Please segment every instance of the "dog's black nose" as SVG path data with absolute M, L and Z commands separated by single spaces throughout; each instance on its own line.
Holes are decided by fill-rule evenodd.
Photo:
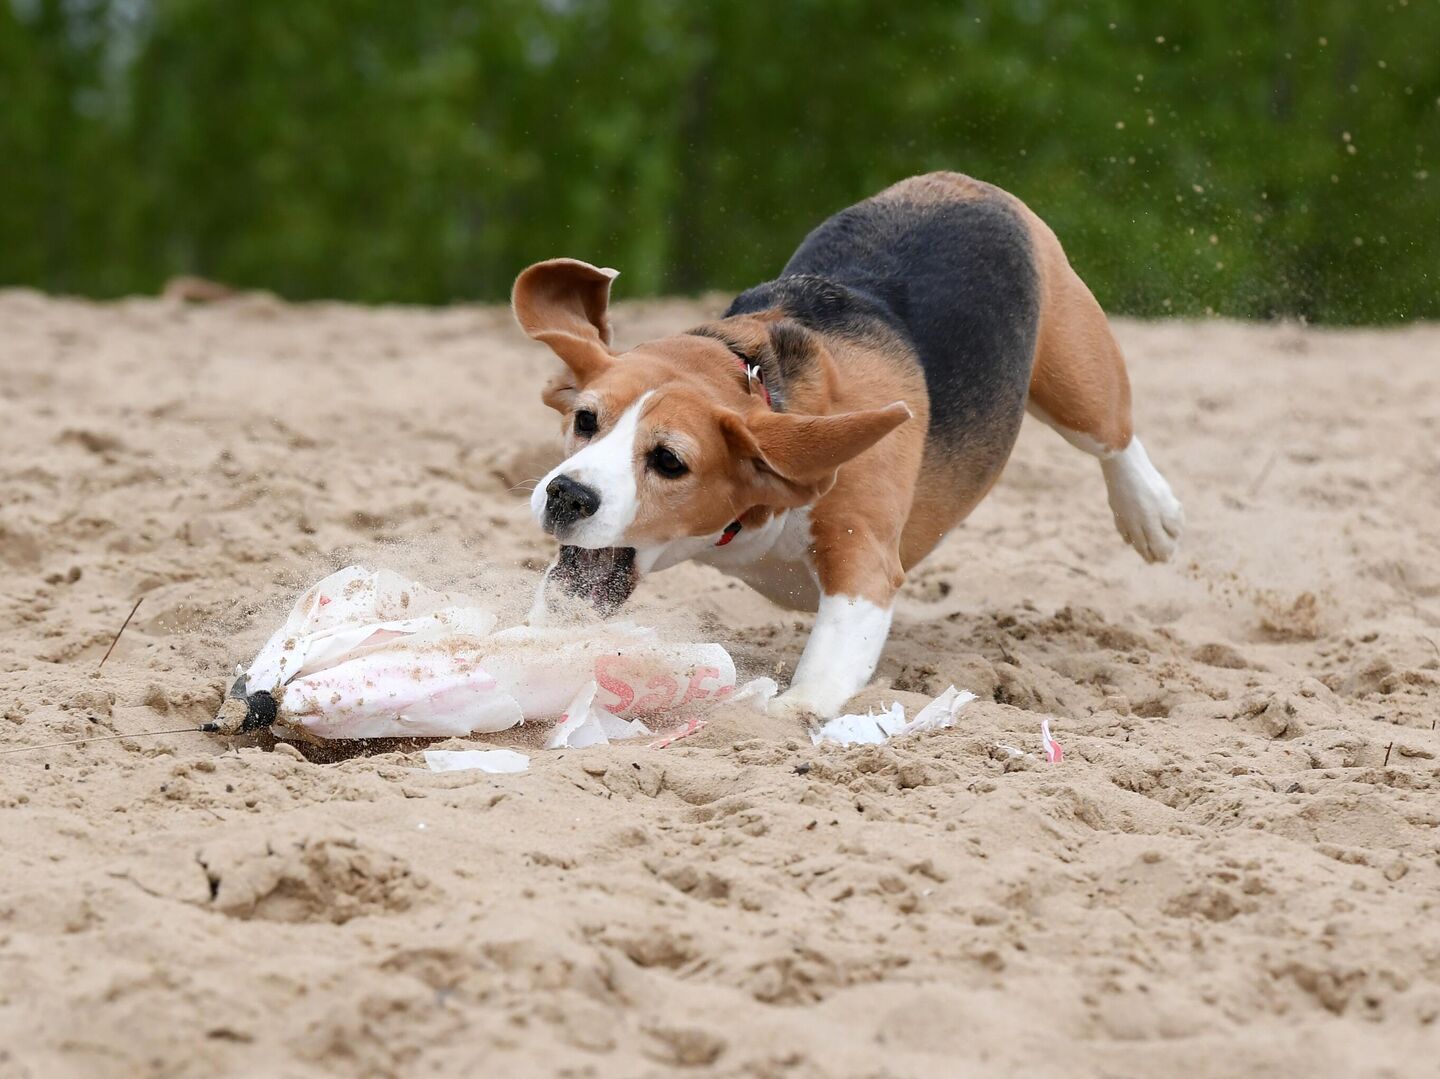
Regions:
M 600 506 L 600 496 L 595 490 L 576 481 L 567 476 L 561 475 L 552 480 L 546 488 L 546 522 L 552 531 L 558 531 L 581 519 L 593 516 Z

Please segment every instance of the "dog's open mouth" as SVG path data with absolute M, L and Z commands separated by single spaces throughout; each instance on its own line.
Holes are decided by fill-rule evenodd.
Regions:
M 634 548 L 616 548 L 586 549 L 573 546 L 562 546 L 557 560 L 547 578 L 561 587 L 568 593 L 589 601 L 603 617 L 608 617 L 628 599 L 638 584 L 639 574 L 635 564 L 636 552 Z

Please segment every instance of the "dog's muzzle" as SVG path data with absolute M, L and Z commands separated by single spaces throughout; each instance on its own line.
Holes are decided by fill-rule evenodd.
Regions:
M 597 491 L 564 475 L 556 476 L 547 486 L 543 525 L 545 530 L 554 535 L 558 535 L 579 521 L 593 516 L 600 507 L 601 497 Z
M 636 549 L 629 548 L 584 549 L 572 546 L 562 546 L 556 561 L 549 571 L 547 582 L 557 585 L 570 595 L 587 600 L 603 618 L 613 613 L 627 600 L 638 584 L 640 575 L 636 562 Z

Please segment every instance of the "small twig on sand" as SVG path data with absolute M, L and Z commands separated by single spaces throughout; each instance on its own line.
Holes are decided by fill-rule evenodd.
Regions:
M 1392 741 L 1387 747 L 1387 748 L 1384 760 L 1382 764 L 1382 768 L 1388 767 L 1388 764 L 1394 743 Z
M 111 644 L 97 666 L 98 671 L 108 659 L 116 646 L 121 636 L 130 623 L 143 600 L 143 596 L 137 600 L 112 640 Z
M 1278 460 L 1279 452 L 1273 452 L 1251 485 L 1248 492 L 1250 497 L 1256 497 Z

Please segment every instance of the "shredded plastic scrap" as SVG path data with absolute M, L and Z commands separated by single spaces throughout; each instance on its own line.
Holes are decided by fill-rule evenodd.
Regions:
M 1041 726 L 1042 744 L 1047 761 L 1052 764 L 1063 762 L 1064 750 L 1060 743 L 1052 737 L 1048 718 L 1044 719 Z
M 953 727 L 962 708 L 976 697 L 974 693 L 959 690 L 953 685 L 921 709 L 914 719 L 907 722 L 904 706 L 895 701 L 885 713 L 864 715 L 848 714 L 829 720 L 811 733 L 812 743 L 817 745 L 827 742 L 843 745 L 880 744 L 893 738 Z

